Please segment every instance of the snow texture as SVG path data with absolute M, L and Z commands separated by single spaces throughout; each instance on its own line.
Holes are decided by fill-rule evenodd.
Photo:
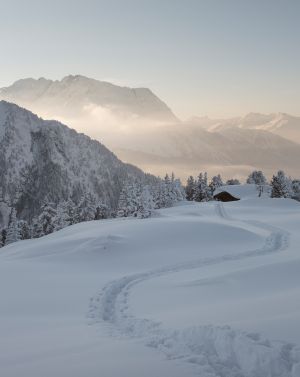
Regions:
M 299 324 L 300 302 L 299 203 L 290 199 L 271 199 L 257 196 L 255 185 L 233 187 L 242 200 L 230 203 L 197 203 L 183 202 L 172 208 L 160 210 L 150 219 L 123 218 L 77 224 L 39 239 L 18 242 L 1 248 L 0 263 L 0 284 L 2 288 L 0 307 L 0 331 L 5 342 L 0 343 L 1 374 L 5 377 L 59 375 L 77 377 L 84 375 L 99 376 L 149 377 L 155 375 L 171 376 L 238 377 L 298 377 L 300 372 L 300 328 Z

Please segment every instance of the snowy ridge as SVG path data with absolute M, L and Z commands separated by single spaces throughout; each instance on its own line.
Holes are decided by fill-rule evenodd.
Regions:
M 109 109 L 114 113 L 125 113 L 147 118 L 168 121 L 177 121 L 176 117 L 163 101 L 161 101 L 149 88 L 135 88 L 123 87 L 107 82 L 93 79 L 80 75 L 69 75 L 60 80 L 49 80 L 44 78 L 36 79 L 29 78 L 19 80 L 9 87 L 0 89 L 0 98 L 27 107 L 36 112 L 42 109 L 45 113 L 50 111 L 61 115 L 71 113 L 78 115 L 88 107 L 99 107 Z
M 163 329 L 159 322 L 152 321 L 145 318 L 137 318 L 130 312 L 129 303 L 129 296 L 132 289 L 139 284 L 151 279 L 185 270 L 199 269 L 204 266 L 257 257 L 285 250 L 288 246 L 289 235 L 286 231 L 255 221 L 238 221 L 230 218 L 221 203 L 216 203 L 216 212 L 221 218 L 238 226 L 254 229 L 259 233 L 263 231 L 268 233 L 262 247 L 254 250 L 244 251 L 238 254 L 229 254 L 218 257 L 208 257 L 155 270 L 123 277 L 106 285 L 99 294 L 91 298 L 88 316 L 91 324 L 107 324 L 111 334 L 120 335 L 132 338 L 141 338 L 145 344 L 162 352 L 170 359 L 181 360 L 193 364 L 200 376 L 208 377 L 298 377 L 300 372 L 300 348 L 289 343 L 269 340 L 257 334 L 249 333 L 233 329 L 228 326 L 213 326 L 209 325 L 187 328 L 180 330 Z

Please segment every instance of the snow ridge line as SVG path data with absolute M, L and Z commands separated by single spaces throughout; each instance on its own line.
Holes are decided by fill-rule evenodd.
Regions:
M 198 326 L 177 331 L 162 328 L 161 324 L 144 318 L 140 319 L 130 313 L 128 300 L 131 289 L 136 285 L 150 279 L 185 270 L 199 268 L 210 265 L 254 257 L 280 251 L 286 249 L 288 245 L 288 234 L 281 230 L 268 226 L 264 227 L 271 230 L 262 248 L 237 254 L 228 254 L 221 257 L 205 258 L 159 269 L 124 277 L 106 285 L 100 293 L 90 300 L 89 312 L 88 316 L 92 324 L 97 322 L 106 323 L 112 335 L 121 335 L 131 338 L 142 338 L 146 345 L 157 349 L 165 354 L 170 359 L 182 360 L 194 366 L 197 373 L 203 377 L 298 377 L 300 373 L 300 349 L 292 344 L 264 339 L 258 334 L 250 334 L 232 329 L 228 326 Z M 223 219 L 229 219 L 223 206 L 218 203 L 215 210 Z M 259 227 L 264 224 L 256 223 Z

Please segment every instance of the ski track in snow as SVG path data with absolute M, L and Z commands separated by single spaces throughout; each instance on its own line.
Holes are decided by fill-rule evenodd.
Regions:
M 186 328 L 182 330 L 166 329 L 158 322 L 142 318 L 136 318 L 129 310 L 128 300 L 131 289 L 139 283 L 165 275 L 182 271 L 196 269 L 206 266 L 260 256 L 284 250 L 288 247 L 288 233 L 279 229 L 257 221 L 247 221 L 235 220 L 228 216 L 222 203 L 216 203 L 215 207 L 217 215 L 223 219 L 234 222 L 248 224 L 254 227 L 267 230 L 269 234 L 261 248 L 236 254 L 227 254 L 220 257 L 208 257 L 125 277 L 111 282 L 104 287 L 101 292 L 90 300 L 88 317 L 91 324 L 99 323 L 106 324 L 111 335 L 122 336 L 141 339 L 145 345 L 152 347 L 164 353 L 168 359 L 188 362 L 195 367 L 195 373 L 203 377 L 300 377 L 300 348 L 294 344 L 266 339 L 257 333 L 248 333 L 225 326 L 217 326 L 209 325 Z

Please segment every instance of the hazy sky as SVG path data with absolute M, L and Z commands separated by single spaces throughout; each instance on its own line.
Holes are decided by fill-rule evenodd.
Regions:
M 80 74 L 129 86 L 148 86 L 172 108 L 177 115 L 184 118 L 193 115 L 225 116 L 240 115 L 251 111 L 260 112 L 287 112 L 300 116 L 300 0 L 150 0 L 146 1 L 140 0 L 48 0 L 0 0 L 0 37 L 0 87 L 9 85 L 17 79 L 27 77 L 60 79 L 67 74 Z

